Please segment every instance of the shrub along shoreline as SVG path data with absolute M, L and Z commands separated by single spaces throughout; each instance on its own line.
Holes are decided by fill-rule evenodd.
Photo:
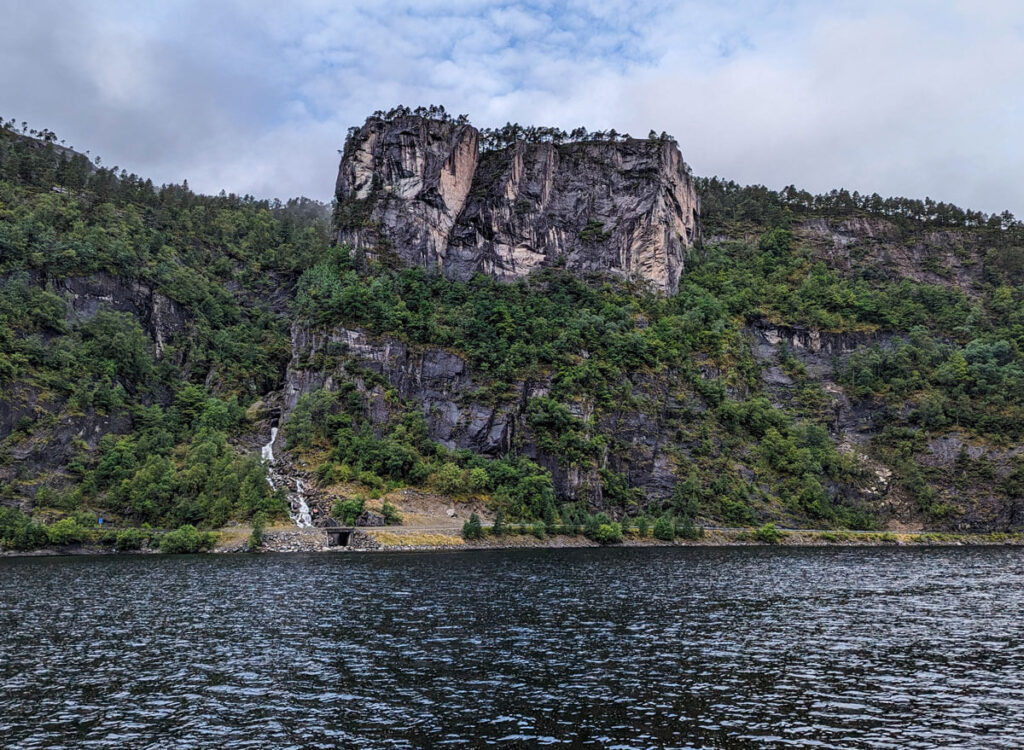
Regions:
M 93 513 L 79 512 L 49 524 L 36 523 L 27 516 L 13 509 L 0 508 L 0 555 L 30 555 L 50 552 L 59 554 L 66 550 L 105 553 L 159 552 L 167 554 L 195 553 L 213 550 L 219 538 L 217 531 L 200 530 L 189 523 L 174 529 L 156 529 L 146 525 L 140 527 L 105 524 Z

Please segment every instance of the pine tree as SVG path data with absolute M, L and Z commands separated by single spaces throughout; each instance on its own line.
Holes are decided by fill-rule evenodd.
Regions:
M 472 513 L 469 519 L 463 524 L 462 535 L 468 541 L 481 539 L 483 535 L 483 531 L 480 519 L 476 513 Z

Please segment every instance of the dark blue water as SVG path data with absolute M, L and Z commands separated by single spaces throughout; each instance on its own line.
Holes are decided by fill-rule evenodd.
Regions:
M 690 549 L 506 551 L 438 554 L 0 559 L 0 744 L 9 747 L 237 748 L 505 746 L 928 748 L 1024 746 L 1024 554 L 1015 549 Z

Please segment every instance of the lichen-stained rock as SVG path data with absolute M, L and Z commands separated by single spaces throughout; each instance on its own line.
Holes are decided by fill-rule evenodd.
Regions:
M 444 265 L 451 230 L 464 205 L 471 186 L 478 158 L 478 130 L 468 125 L 409 115 L 388 122 L 373 117 L 347 141 L 336 186 L 338 202 L 335 218 L 339 241 L 377 256 L 394 252 L 407 264 L 429 266 Z
M 448 277 L 467 279 L 479 271 L 503 280 L 517 279 L 543 266 L 561 265 L 576 273 L 608 273 L 649 282 L 655 289 L 674 294 L 687 252 L 698 231 L 698 205 L 691 176 L 675 142 L 669 139 L 576 142 L 564 144 L 519 142 L 506 148 L 478 153 L 478 132 L 469 125 L 409 115 L 389 120 L 371 118 L 347 142 L 338 176 L 336 223 L 339 241 L 381 259 L 396 258 L 405 264 L 440 268 Z
M 660 291 L 675 292 L 683 265 L 685 250 L 694 240 L 697 226 L 697 204 L 691 178 L 674 141 L 632 140 L 623 142 L 587 142 L 562 145 L 521 143 L 508 149 L 484 154 L 467 205 L 454 230 L 449 265 L 455 276 L 465 278 L 478 270 L 502 279 L 515 279 L 543 265 L 561 264 L 579 273 L 607 272 L 648 281 Z

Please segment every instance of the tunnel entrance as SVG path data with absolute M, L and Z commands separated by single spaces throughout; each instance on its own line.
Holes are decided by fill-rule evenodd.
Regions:
M 350 545 L 351 537 L 353 530 L 352 528 L 346 528 L 336 527 L 325 529 L 327 536 L 327 546 L 332 547 L 342 546 L 346 547 Z

